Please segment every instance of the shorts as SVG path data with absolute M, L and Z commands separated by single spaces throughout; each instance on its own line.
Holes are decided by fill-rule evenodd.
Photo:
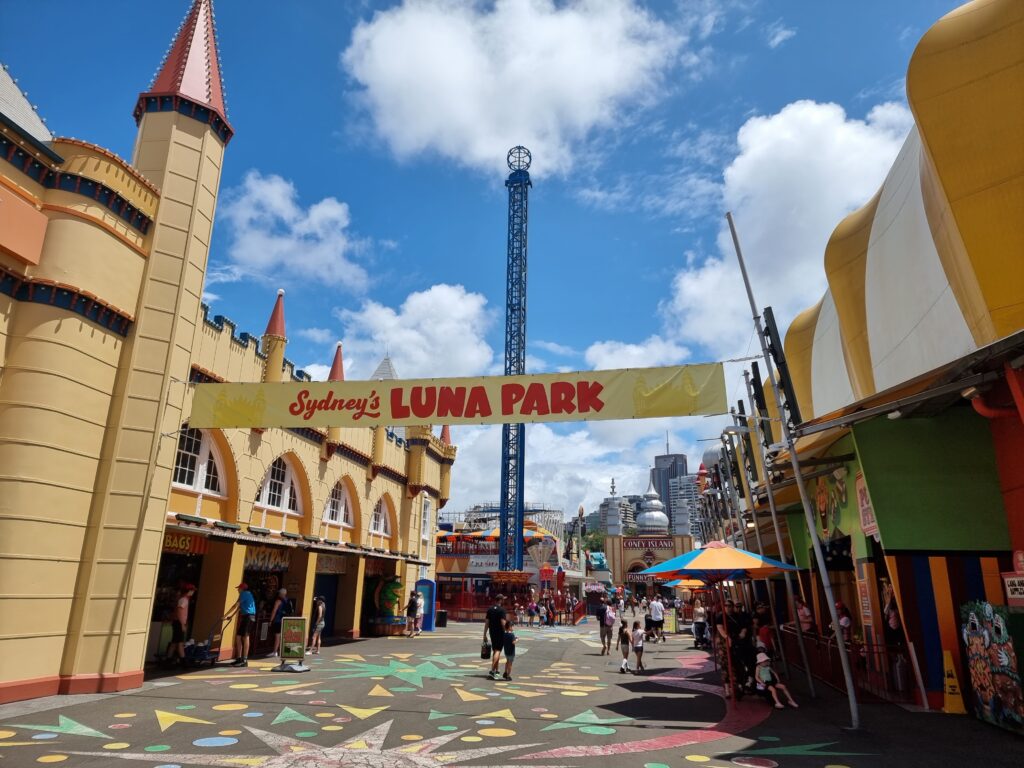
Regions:
M 238 620 L 237 635 L 240 637 L 246 637 L 251 634 L 254 623 L 254 615 L 250 614 L 240 614 Z
M 664 620 L 652 620 L 651 625 L 653 629 L 663 629 L 664 625 Z
M 276 635 L 281 633 L 282 629 L 282 625 L 280 621 L 271 623 L 271 628 L 272 632 Z
M 634 653 L 642 653 L 644 649 L 644 646 L 640 645 L 639 646 L 635 645 L 634 644 L 633 649 Z
M 314 628 L 314 632 L 322 632 L 325 628 L 325 621 L 321 621 L 316 624 Z
M 492 653 L 497 652 L 501 652 L 503 649 L 505 644 L 504 639 L 504 632 L 497 633 L 493 630 L 489 630 L 489 636 L 491 641 Z
M 504 654 L 507 660 L 514 660 L 516 653 L 516 646 L 513 644 L 509 644 L 504 647 Z
M 611 639 L 613 627 L 601 623 L 600 628 L 600 638 L 602 641 Z
M 176 620 L 172 622 L 172 636 L 171 643 L 181 643 L 185 641 L 185 630 L 183 625 L 178 621 Z

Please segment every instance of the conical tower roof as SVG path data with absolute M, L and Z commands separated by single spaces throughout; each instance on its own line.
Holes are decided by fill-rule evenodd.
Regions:
M 177 96 L 214 110 L 223 122 L 227 125 L 227 112 L 217 42 L 213 6 L 213 0 L 194 0 L 171 45 L 148 91 L 140 95 L 140 105 L 145 98 L 156 96 Z M 140 119 L 141 111 L 137 106 L 135 118 Z
M 264 335 L 269 336 L 274 336 L 282 338 L 286 338 L 284 312 L 283 304 L 284 290 L 279 288 L 276 301 Z
M 641 505 L 641 511 L 636 520 L 637 529 L 639 534 L 667 534 L 669 526 L 669 519 L 664 511 L 665 507 L 654 485 L 653 478 L 653 473 L 651 473 L 649 486 L 644 495 L 644 499 Z
M 328 381 L 335 381 L 339 382 L 345 380 L 344 369 L 342 346 L 342 342 L 338 341 L 334 358 L 330 372 L 328 376 Z
M 451 436 L 450 429 L 449 425 L 443 425 L 441 430 L 440 441 L 445 445 L 451 445 Z
M 390 357 L 386 355 L 382 360 L 374 371 L 370 378 L 373 380 L 396 380 L 398 377 Z

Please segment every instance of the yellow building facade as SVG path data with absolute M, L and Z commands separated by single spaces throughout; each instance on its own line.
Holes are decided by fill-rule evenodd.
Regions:
M 92 143 L 53 137 L 5 70 L 0 71 L 4 109 L 0 116 L 0 703 L 49 694 L 124 690 L 142 683 L 144 664 L 162 644 L 163 603 L 185 580 L 198 585 L 190 633 L 201 641 L 236 598 L 235 585 L 247 578 L 256 590 L 284 585 L 306 615 L 317 586 L 331 604 L 329 633 L 351 636 L 382 629 L 395 587 L 433 576 L 433 539 L 437 510 L 446 503 L 456 449 L 426 426 L 408 429 L 403 439 L 384 427 L 340 430 L 189 430 L 189 382 L 306 380 L 285 357 L 284 297 L 279 295 L 262 339 L 238 332 L 226 317 L 210 317 L 201 299 L 225 150 L 233 134 L 224 104 L 211 1 L 194 1 L 153 84 L 136 103 L 138 133 L 131 163 Z M 214 637 L 229 657 L 233 633 L 216 631 Z M 339 346 L 331 378 L 344 377 Z

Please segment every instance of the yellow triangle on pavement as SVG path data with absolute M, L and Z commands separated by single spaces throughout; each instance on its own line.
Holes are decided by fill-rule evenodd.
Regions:
M 455 688 L 455 692 L 457 693 L 461 700 L 465 702 L 487 700 L 486 696 L 475 694 L 460 688 Z
M 344 660 L 348 660 L 365 661 L 364 656 L 357 654 L 337 654 L 336 658 Z
M 268 758 L 267 756 L 262 756 L 258 757 L 240 757 L 236 758 L 226 757 L 221 758 L 222 762 L 238 765 L 249 766 L 259 766 L 266 762 Z
M 518 722 L 509 708 L 506 708 L 498 711 L 473 716 L 480 718 L 501 718 L 513 722 Z
M 361 720 L 363 720 L 389 708 L 389 706 L 385 706 L 370 708 L 360 708 L 347 705 L 338 705 L 345 711 Z
M 163 732 L 176 723 L 208 724 L 212 724 L 212 721 L 195 718 L 180 713 L 155 710 L 154 712 L 157 717 L 161 732 Z
M 405 660 L 410 658 L 415 654 L 409 653 L 392 653 L 391 656 L 398 659 Z
M 372 696 L 393 697 L 392 693 L 378 684 L 374 686 L 368 694 L 368 696 Z
M 499 686 L 499 689 L 504 693 L 515 695 L 525 698 L 530 698 L 547 695 L 542 692 L 522 690 L 521 689 Z
M 364 740 L 360 739 L 349 743 L 344 746 L 348 749 L 361 750 L 368 749 L 368 743 Z

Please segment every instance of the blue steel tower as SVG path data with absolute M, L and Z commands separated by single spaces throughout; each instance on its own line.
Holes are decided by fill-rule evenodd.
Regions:
M 528 190 L 531 184 L 528 171 L 532 158 L 529 150 L 522 146 L 517 146 L 508 151 L 507 164 L 511 171 L 505 184 L 508 194 L 507 281 L 505 349 L 505 376 L 525 374 L 526 344 L 526 314 Z M 502 456 L 499 564 L 499 570 L 521 570 L 523 566 L 525 424 L 504 424 L 502 432 Z

